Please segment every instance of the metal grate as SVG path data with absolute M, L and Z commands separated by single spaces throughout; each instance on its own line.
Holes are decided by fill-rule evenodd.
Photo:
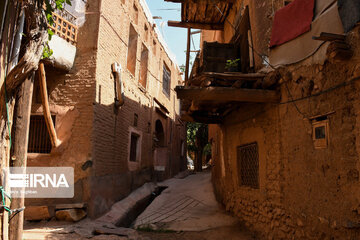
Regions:
M 163 68 L 163 90 L 169 97 L 170 95 L 170 85 L 171 77 L 171 73 L 167 66 L 164 63 Z
M 28 148 L 28 152 L 31 153 L 50 153 L 52 148 L 52 147 L 49 135 L 45 121 L 44 116 L 42 115 L 32 115 L 30 119 L 29 139 Z M 52 118 L 55 125 L 55 116 L 52 116 Z
M 251 143 L 251 144 L 240 146 L 237 149 L 237 159 L 239 175 L 239 184 L 242 185 L 251 187 L 257 189 L 259 188 L 259 162 L 258 147 L 257 143 Z

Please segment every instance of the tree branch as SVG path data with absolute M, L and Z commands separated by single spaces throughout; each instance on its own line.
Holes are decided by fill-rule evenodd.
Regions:
M 43 0 L 23 0 L 23 6 L 25 11 L 25 15 L 27 30 L 27 34 L 28 42 L 24 56 L 20 60 L 18 64 L 8 73 L 6 80 L 6 90 L 11 93 L 20 86 L 25 79 L 34 71 L 38 69 L 39 62 L 41 59 L 45 43 L 48 39 L 47 26 L 47 20 L 42 6 Z

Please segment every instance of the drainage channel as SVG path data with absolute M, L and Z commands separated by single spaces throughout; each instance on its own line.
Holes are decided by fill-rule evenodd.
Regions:
M 133 227 L 133 224 L 137 217 L 151 204 L 153 200 L 157 197 L 167 188 L 169 188 L 166 186 L 157 186 L 153 192 L 149 195 L 145 197 L 141 200 L 136 203 L 131 209 L 129 209 L 127 216 L 117 222 L 116 226 L 121 227 L 130 228 L 128 227 Z

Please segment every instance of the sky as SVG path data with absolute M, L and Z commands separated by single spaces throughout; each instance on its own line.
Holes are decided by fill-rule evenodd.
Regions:
M 153 16 L 159 16 L 163 19 L 155 19 L 156 24 L 163 35 L 163 37 L 172 53 L 176 56 L 177 62 L 179 66 L 185 65 L 186 56 L 187 36 L 187 28 L 169 27 L 167 25 L 168 20 L 181 21 L 181 3 L 174 3 L 166 2 L 163 0 L 146 0 L 146 1 Z M 196 33 L 193 37 L 195 48 L 192 42 L 191 45 L 191 50 L 199 50 L 199 43 L 200 35 Z M 191 53 L 193 59 L 197 53 Z

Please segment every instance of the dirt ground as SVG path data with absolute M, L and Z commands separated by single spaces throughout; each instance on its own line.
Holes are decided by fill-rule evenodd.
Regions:
M 130 238 L 124 236 L 108 235 L 100 235 L 89 238 L 81 236 L 78 233 L 65 231 L 63 232 L 59 231 L 53 232 L 44 231 L 44 228 L 38 231 L 26 231 L 23 240 L 66 240 L 70 239 L 75 240 L 83 240 L 87 239 L 96 240 L 126 240 L 130 239 L 133 240 L 258 240 L 258 238 L 252 233 L 246 230 L 241 224 L 237 224 L 237 225 L 225 227 L 196 232 L 195 231 L 189 232 L 158 232 L 154 231 L 150 232 L 141 231 L 137 231 L 138 235 Z
M 182 232 L 170 233 L 148 232 L 141 232 L 140 235 L 147 237 L 152 240 L 255 240 L 259 239 L 252 233 L 246 231 L 241 225 L 235 225 L 237 226 L 223 227 L 197 232 Z

